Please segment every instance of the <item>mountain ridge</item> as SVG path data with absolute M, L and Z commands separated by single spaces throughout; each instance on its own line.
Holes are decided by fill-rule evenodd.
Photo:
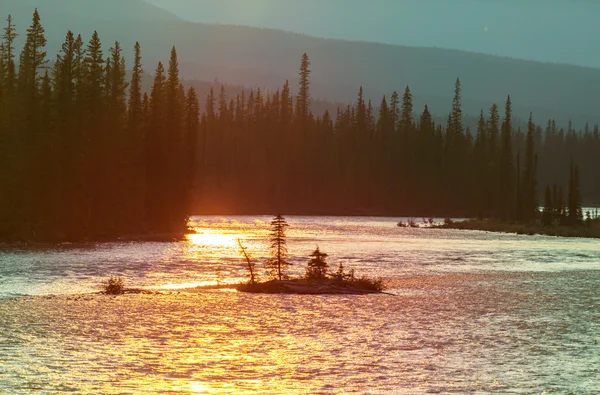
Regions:
M 216 79 L 227 83 L 261 87 L 274 90 L 288 79 L 292 87 L 296 86 L 299 61 L 302 53 L 307 52 L 312 60 L 313 97 L 347 104 L 354 100 L 360 86 L 364 86 L 365 94 L 377 106 L 383 94 L 389 95 L 395 90 L 401 92 L 409 84 L 415 98 L 415 110 L 419 112 L 427 102 L 433 114 L 446 115 L 450 109 L 455 79 L 459 76 L 463 84 L 463 101 L 465 113 L 477 116 L 482 108 L 486 112 L 493 102 L 502 104 L 509 93 L 513 99 L 515 116 L 526 120 L 531 110 L 539 124 L 552 117 L 564 125 L 571 118 L 579 128 L 586 122 L 598 122 L 597 109 L 600 103 L 594 92 L 600 91 L 600 70 L 583 66 L 539 62 L 443 48 L 427 48 L 323 38 L 271 29 L 188 22 L 165 14 L 152 14 L 156 8 L 138 0 L 121 3 L 108 0 L 103 3 L 113 4 L 111 11 L 121 16 L 115 20 L 94 19 L 85 13 L 67 18 L 62 15 L 60 7 L 40 8 L 42 23 L 46 28 L 49 55 L 53 57 L 58 51 L 68 29 L 84 33 L 84 40 L 88 40 L 93 30 L 98 30 L 106 51 L 114 40 L 119 40 L 126 49 L 127 60 L 131 62 L 131 49 L 137 39 L 141 42 L 145 70 L 152 72 L 158 60 L 166 60 L 173 44 L 178 48 L 182 73 L 185 79 L 212 81 Z M 17 22 L 22 46 L 25 28 L 30 22 L 26 9 L 45 2 L 38 0 L 2 0 L 6 3 L 20 6 L 0 8 L 0 18 L 17 9 L 20 14 Z M 129 18 L 125 12 L 133 6 L 140 7 L 138 16 Z M 63 5 L 75 0 L 57 0 Z

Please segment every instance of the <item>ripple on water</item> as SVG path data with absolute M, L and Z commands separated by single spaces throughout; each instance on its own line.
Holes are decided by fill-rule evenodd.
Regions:
M 195 294 L 179 293 L 160 295 L 26 297 L 0 302 L 0 389 L 13 389 L 113 393 L 153 391 L 164 393 L 276 393 L 361 392 L 370 391 L 407 393 L 424 392 L 535 392 L 546 391 L 591 393 L 600 386 L 597 370 L 600 363 L 600 313 L 598 295 L 587 288 L 600 280 L 598 271 L 555 274 L 497 274 L 420 276 L 396 281 L 393 288 L 409 290 L 396 296 L 273 296 L 215 292 Z
M 254 259 L 263 259 L 269 217 L 195 218 L 197 229 L 209 235 L 185 243 L 117 243 L 0 250 L 0 393 L 178 393 L 438 393 L 455 392 L 540 393 L 544 392 L 590 394 L 600 388 L 600 299 L 600 252 L 595 241 L 424 229 L 401 229 L 395 226 L 399 219 L 290 217 L 290 273 L 302 275 L 307 255 L 318 245 L 330 255 L 330 263 L 382 276 L 395 296 L 269 296 L 209 291 L 198 294 L 130 295 L 115 297 L 71 294 L 98 290 L 98 284 L 112 274 L 126 277 L 129 286 L 159 288 L 243 280 L 245 273 L 235 243 L 228 242 L 241 237 Z

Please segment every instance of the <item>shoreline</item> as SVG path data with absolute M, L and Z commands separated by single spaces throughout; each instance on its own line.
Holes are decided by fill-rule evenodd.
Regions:
M 583 225 L 579 227 L 554 225 L 547 227 L 537 223 L 531 223 L 527 224 L 521 223 L 510 223 L 492 220 L 469 219 L 464 221 L 447 224 L 436 225 L 430 228 L 433 229 L 468 230 L 521 235 L 533 236 L 537 235 L 554 237 L 575 238 L 600 238 L 600 223 L 594 222 L 589 226 Z
M 273 280 L 261 283 L 255 283 L 241 284 L 236 287 L 237 291 L 241 292 L 261 294 L 284 294 L 307 295 L 356 295 L 379 294 L 383 293 L 383 290 L 378 290 L 360 285 L 350 281 L 341 281 L 332 279 L 317 281 L 308 281 L 301 279 L 293 279 L 291 280 Z

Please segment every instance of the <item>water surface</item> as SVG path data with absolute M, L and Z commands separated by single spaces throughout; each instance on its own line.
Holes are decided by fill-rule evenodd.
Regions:
M 194 217 L 198 234 L 181 243 L 118 243 L 17 248 L 0 248 L 0 393 L 176 393 L 465 393 L 597 393 L 600 388 L 600 246 L 596 240 L 509 235 L 448 230 L 397 228 L 395 218 L 291 217 L 288 238 L 292 275 L 302 275 L 308 254 L 318 246 L 329 255 L 331 267 L 342 263 L 358 272 L 383 277 L 394 296 L 268 296 L 209 290 L 198 294 L 178 293 L 179 289 L 195 285 L 244 281 L 245 271 L 236 245 L 239 237 L 259 263 L 264 259 L 270 217 Z M 123 276 L 130 286 L 169 291 L 166 295 L 129 295 L 118 297 L 75 294 L 98 291 L 98 284 L 111 275 Z

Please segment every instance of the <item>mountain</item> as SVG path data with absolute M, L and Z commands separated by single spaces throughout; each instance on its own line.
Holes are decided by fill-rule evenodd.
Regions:
M 39 12 L 45 16 L 47 26 L 53 29 L 58 28 L 65 30 L 72 21 L 75 26 L 81 26 L 83 22 L 106 22 L 118 24 L 134 21 L 142 22 L 177 21 L 182 19 L 164 9 L 150 4 L 142 0 L 107 0 L 103 1 L 87 0 L 2 0 L 2 8 L 0 8 L 0 14 L 4 19 L 8 13 L 16 19 L 23 19 L 23 23 L 30 18 L 34 9 L 38 8 Z M 88 30 L 94 26 L 87 26 Z
M 184 19 L 195 22 L 271 28 L 322 37 L 385 43 L 389 44 L 454 49 L 539 61 L 575 64 L 585 66 L 600 67 L 600 43 L 593 39 L 596 35 L 597 17 L 600 13 L 600 2 L 593 0 L 398 0 L 250 0 L 145 0 L 151 3 L 172 11 Z
M 49 42 L 49 54 L 56 55 L 67 29 L 82 33 L 87 41 L 93 30 L 98 30 L 106 50 L 117 39 L 127 48 L 132 48 L 137 39 L 142 45 L 145 69 L 152 72 L 158 60 L 166 60 L 172 45 L 176 45 L 179 53 L 182 73 L 186 79 L 212 81 L 216 79 L 233 84 L 257 85 L 271 90 L 281 86 L 287 78 L 295 86 L 301 54 L 307 51 L 312 61 L 312 93 L 314 98 L 347 103 L 355 99 L 360 84 L 365 87 L 365 95 L 377 105 L 383 94 L 390 94 L 395 90 L 402 92 L 407 84 L 413 92 L 417 112 L 427 102 L 432 112 L 442 116 L 450 111 L 455 78 L 462 80 L 464 112 L 477 115 L 481 109 L 487 110 L 493 102 L 502 105 L 508 94 L 512 96 L 515 116 L 526 119 L 532 110 L 536 121 L 543 123 L 552 116 L 562 125 L 570 119 L 580 128 L 584 122 L 600 122 L 600 100 L 596 92 L 600 92 L 600 70 L 575 66 L 527 61 L 447 49 L 414 47 L 318 38 L 275 30 L 189 22 L 141 0 L 105 0 L 101 4 L 91 0 L 1 0 L 0 17 L 4 19 L 9 12 L 14 15 L 22 40 L 34 7 L 39 9 Z

